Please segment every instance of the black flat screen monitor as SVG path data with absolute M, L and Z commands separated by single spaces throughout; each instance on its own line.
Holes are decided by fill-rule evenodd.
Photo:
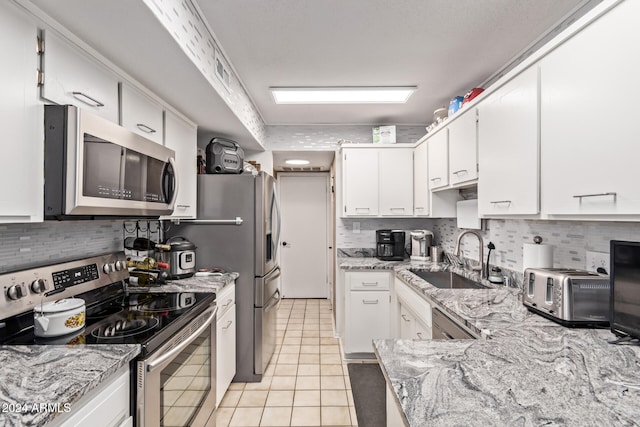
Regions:
M 640 242 L 617 241 L 613 240 L 610 243 L 610 266 L 611 288 L 610 303 L 611 331 L 618 336 L 629 336 L 633 338 L 640 338 Z

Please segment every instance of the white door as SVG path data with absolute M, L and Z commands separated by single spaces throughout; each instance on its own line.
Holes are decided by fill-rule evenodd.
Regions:
M 328 225 L 328 174 L 279 174 L 279 180 L 282 223 L 280 261 L 282 273 L 282 292 L 284 298 L 328 298 L 328 256 L 329 252 Z

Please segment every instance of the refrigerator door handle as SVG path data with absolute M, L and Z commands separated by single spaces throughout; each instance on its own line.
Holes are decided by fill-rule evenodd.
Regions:
M 275 206 L 276 210 L 276 214 L 277 232 L 274 247 L 274 259 L 276 258 L 278 249 L 280 245 L 281 229 L 281 214 L 280 207 L 277 195 L 276 187 L 276 183 L 274 181 L 273 186 L 273 202 Z

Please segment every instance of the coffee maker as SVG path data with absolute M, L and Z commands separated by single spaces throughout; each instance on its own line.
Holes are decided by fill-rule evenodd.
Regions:
M 405 232 L 402 230 L 376 230 L 376 247 L 377 253 L 376 255 L 378 259 L 388 261 L 399 261 L 404 259 L 405 251 Z
M 411 240 L 411 260 L 420 261 L 429 261 L 430 259 L 428 251 L 430 246 L 432 245 L 433 237 L 433 232 L 426 230 L 414 230 L 410 232 Z

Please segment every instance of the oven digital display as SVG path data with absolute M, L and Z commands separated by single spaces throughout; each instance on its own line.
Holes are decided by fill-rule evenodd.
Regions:
M 80 267 L 52 273 L 52 276 L 55 290 L 56 289 L 73 286 L 95 280 L 99 277 L 97 264 L 91 264 Z

